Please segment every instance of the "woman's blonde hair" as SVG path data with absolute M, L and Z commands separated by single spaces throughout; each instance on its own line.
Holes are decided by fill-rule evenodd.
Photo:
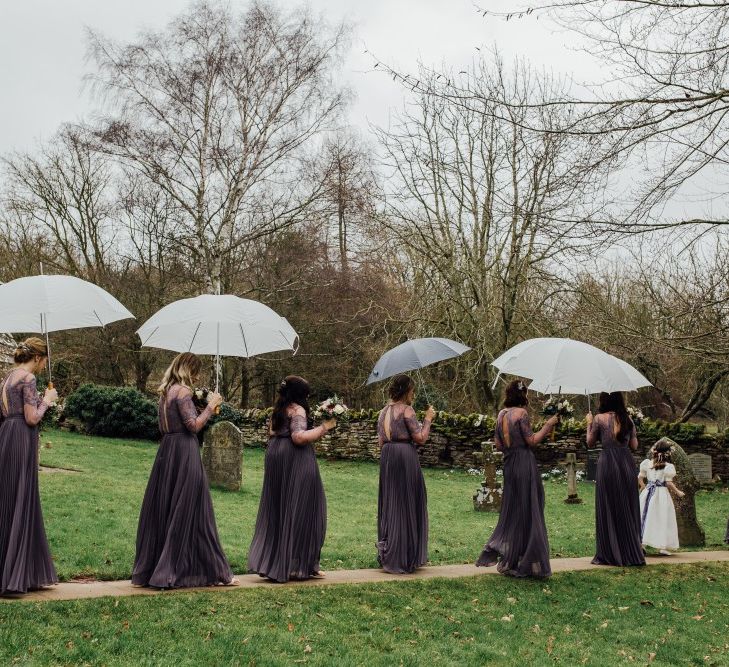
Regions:
M 45 341 L 37 337 L 30 337 L 18 344 L 14 352 L 14 363 L 21 364 L 31 361 L 37 357 L 44 358 L 48 356 L 48 350 Z
M 176 356 L 164 374 L 162 382 L 157 391 L 164 396 L 172 385 L 179 384 L 192 389 L 195 381 L 201 370 L 201 360 L 194 354 L 187 351 Z

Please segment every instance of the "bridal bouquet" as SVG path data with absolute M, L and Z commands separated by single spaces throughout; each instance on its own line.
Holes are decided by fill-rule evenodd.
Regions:
M 550 396 L 548 400 L 543 403 L 541 414 L 545 416 L 550 416 L 557 415 L 564 419 L 572 416 L 574 412 L 574 408 L 568 400 L 559 398 L 559 397 Z
M 192 400 L 195 407 L 198 412 L 202 412 L 207 407 L 209 394 L 213 392 L 208 388 L 197 388 L 193 390 Z M 215 415 L 220 414 L 220 408 L 219 406 L 215 408 Z
M 207 388 L 197 388 L 193 390 L 192 399 L 193 403 L 198 411 L 203 411 L 207 407 L 208 401 L 208 395 L 212 392 Z
M 644 421 L 645 417 L 640 409 L 630 406 L 627 409 L 627 411 L 629 416 L 637 428 Z
M 568 400 L 557 397 L 551 396 L 543 403 L 541 414 L 545 416 L 550 416 L 557 415 L 561 418 L 568 418 L 572 416 L 574 412 L 574 408 Z M 551 441 L 554 442 L 556 438 L 555 429 L 552 429 L 551 436 Z
M 336 395 L 327 399 L 317 406 L 313 412 L 314 419 L 319 420 L 326 420 L 335 418 L 341 420 L 346 419 L 350 409 L 341 401 L 339 397 Z

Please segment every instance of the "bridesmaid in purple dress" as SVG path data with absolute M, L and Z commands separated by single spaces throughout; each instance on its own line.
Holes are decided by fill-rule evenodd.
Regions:
M 638 446 L 635 426 L 627 413 L 622 392 L 600 394 L 598 415 L 594 418 L 590 412 L 587 416 L 587 445 L 592 446 L 599 441 L 603 447 L 597 463 L 596 484 L 596 554 L 592 562 L 596 564 L 620 566 L 645 565 L 645 560 L 641 542 L 641 525 L 639 495 L 636 481 L 637 469 L 632 453 Z
M 192 400 L 192 391 L 201 369 L 201 362 L 194 354 L 184 353 L 177 356 L 167 370 L 160 388 L 159 419 L 162 438 L 151 473 L 140 513 L 132 581 L 135 586 L 150 586 L 162 589 L 236 584 L 220 543 L 206 474 L 203 467 L 196 434 L 203 428 L 222 400 L 218 393 L 209 394 L 207 407 L 198 415 Z
M 393 378 L 390 388 L 390 401 L 380 413 L 378 421 L 378 436 L 381 449 L 378 507 L 378 561 L 385 571 L 391 573 L 411 573 L 428 561 L 428 519 L 426 487 L 416 447 L 424 445 L 428 438 L 435 410 L 429 405 L 422 427 L 417 421 L 415 412 L 411 405 L 415 395 L 415 384 L 408 375 L 398 375 Z
M 500 515 L 494 531 L 477 561 L 476 566 L 490 566 L 496 564 L 500 573 L 516 577 L 549 577 L 551 573 L 548 538 L 544 515 L 545 496 L 543 484 L 532 448 L 544 440 L 558 422 L 558 416 L 551 416 L 537 434 L 532 432 L 526 407 L 528 403 L 526 386 L 520 380 L 515 380 L 506 385 L 504 407 L 498 414 L 495 430 L 495 444 L 503 453 L 503 493 Z
M 310 386 L 306 380 L 297 376 L 288 376 L 280 384 L 278 397 L 274 406 L 264 464 L 264 478 L 255 530 L 248 557 L 248 570 L 277 583 L 293 579 L 300 580 L 324 576 L 320 570 L 320 556 L 326 534 L 326 499 L 313 444 L 336 425 L 336 419 L 327 420 L 315 428 L 308 428 Z
M 57 400 L 56 389 L 47 389 L 42 400 L 37 393 L 35 374 L 43 369 L 47 359 L 47 346 L 41 339 L 33 337 L 20 344 L 14 354 L 15 366 L 4 379 L 0 388 L 2 415 L 4 419 L 0 428 L 0 595 L 16 595 L 55 584 L 58 580 L 52 560 L 44 528 L 38 484 L 38 452 L 39 446 L 38 425 L 49 406 Z

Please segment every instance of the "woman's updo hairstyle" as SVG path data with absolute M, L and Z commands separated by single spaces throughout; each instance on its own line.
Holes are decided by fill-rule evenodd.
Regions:
M 37 337 L 31 337 L 18 344 L 14 352 L 14 362 L 17 364 L 23 364 L 31 361 L 38 357 L 45 358 L 49 355 L 46 344 L 43 340 Z
M 524 407 L 528 405 L 527 388 L 523 381 L 519 380 L 512 380 L 506 387 L 504 393 L 504 399 L 503 404 L 504 408 L 520 407 Z
M 285 378 L 279 385 L 278 390 L 278 395 L 274 405 L 271 421 L 272 429 L 275 432 L 281 430 L 286 426 L 287 420 L 287 409 L 289 405 L 296 404 L 303 407 L 308 417 L 310 410 L 308 400 L 310 392 L 310 386 L 307 380 L 299 376 L 291 375 Z
M 398 374 L 392 380 L 389 389 L 389 395 L 391 399 L 396 402 L 403 400 L 415 386 L 415 384 L 411 377 L 405 374 Z

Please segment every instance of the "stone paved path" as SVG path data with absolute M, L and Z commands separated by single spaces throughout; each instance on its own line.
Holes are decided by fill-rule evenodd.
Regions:
M 152 589 L 133 587 L 129 580 L 117 581 L 71 582 L 62 583 L 50 589 L 31 593 L 19 598 L 0 598 L 5 602 L 26 601 L 87 599 L 109 596 L 156 595 L 170 595 L 183 590 L 228 591 L 243 588 L 278 587 L 283 584 L 273 584 L 255 575 L 243 575 L 238 577 L 240 581 L 239 586 L 233 587 L 194 589 L 179 589 L 175 591 L 159 591 Z M 313 586 L 385 582 L 403 580 L 420 580 L 436 578 L 454 578 L 474 576 L 487 576 L 497 574 L 496 567 L 478 568 L 471 564 L 457 564 L 425 567 L 410 575 L 392 575 L 376 569 L 340 570 L 327 572 L 326 578 L 303 581 L 291 581 L 285 586 Z M 723 551 L 708 551 L 682 552 L 669 557 L 647 557 L 647 565 L 670 564 L 692 564 L 704 562 L 729 561 L 729 550 Z M 605 566 L 597 566 L 590 564 L 591 556 L 581 558 L 558 558 L 551 561 L 553 573 L 605 569 Z

